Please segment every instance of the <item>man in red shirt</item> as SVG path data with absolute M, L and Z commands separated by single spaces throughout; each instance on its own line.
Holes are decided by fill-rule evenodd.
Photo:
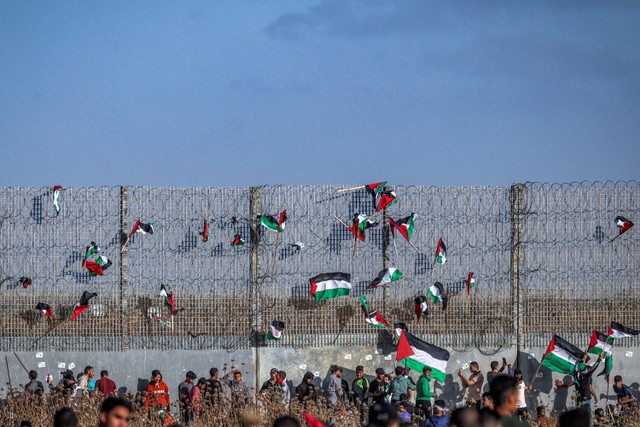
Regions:
M 170 404 L 170 399 L 168 386 L 162 380 L 162 376 L 159 370 L 153 370 L 151 375 L 149 387 L 147 387 L 147 391 L 145 407 L 156 407 L 169 408 Z
M 111 380 L 108 376 L 108 371 L 102 370 L 100 374 L 101 378 L 96 382 L 96 390 L 100 391 L 103 396 L 107 397 L 112 396 L 117 389 L 115 382 Z

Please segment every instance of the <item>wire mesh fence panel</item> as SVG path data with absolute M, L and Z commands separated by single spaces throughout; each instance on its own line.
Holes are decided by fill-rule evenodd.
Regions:
M 249 297 L 249 189 L 233 188 L 166 188 L 128 187 L 127 192 L 127 233 L 131 232 L 139 219 L 142 224 L 153 223 L 153 233 L 133 232 L 126 247 L 127 279 L 125 294 L 127 299 L 127 331 L 129 348 L 235 348 L 248 346 L 251 315 L 247 312 Z M 172 294 L 176 313 L 172 315 L 160 294 L 161 284 Z M 231 246 L 237 233 L 248 243 L 243 246 Z
M 120 348 L 119 338 L 112 332 L 120 325 L 119 304 L 116 293 L 120 282 L 120 268 L 118 264 L 120 188 L 71 188 L 60 191 L 58 199 L 59 213 L 54 205 L 54 188 L 0 188 L 0 273 L 2 284 L 0 296 L 0 324 L 3 350 L 59 349 L 64 350 L 107 350 Z M 101 249 L 89 259 L 105 255 L 113 264 L 104 270 L 102 275 L 92 275 L 83 265 L 86 249 L 93 241 Z M 84 291 L 98 294 L 90 302 L 90 307 L 76 320 L 67 320 Z M 39 302 L 51 306 L 51 319 L 35 307 Z M 21 277 L 30 279 L 18 283 Z
M 633 230 L 611 241 L 619 232 L 614 220 L 617 216 L 637 219 L 640 212 L 640 187 L 637 182 L 607 182 L 603 183 L 548 184 L 528 183 L 525 188 L 524 198 L 523 245 L 525 249 L 524 292 L 523 296 L 526 346 L 542 346 L 547 344 L 553 331 L 559 334 L 579 334 L 579 341 L 574 344 L 584 347 L 588 344 L 591 330 L 598 329 L 605 333 L 611 321 L 635 326 L 640 302 L 640 251 L 638 234 Z M 637 340 L 625 339 L 615 345 L 637 344 Z

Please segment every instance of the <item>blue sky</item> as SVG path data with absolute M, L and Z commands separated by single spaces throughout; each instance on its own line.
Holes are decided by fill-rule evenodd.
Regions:
M 244 186 L 264 184 L 355 184 L 386 180 L 393 184 L 439 185 L 503 185 L 525 181 L 637 180 L 640 151 L 640 3 L 620 1 L 450 2 L 411 1 L 181 1 L 47 2 L 7 0 L 0 3 L 0 185 L 89 186 L 126 184 L 164 186 Z

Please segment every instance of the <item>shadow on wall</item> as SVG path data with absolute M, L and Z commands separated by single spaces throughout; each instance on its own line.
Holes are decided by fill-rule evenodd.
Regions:
M 445 401 L 448 408 L 456 408 L 463 402 L 464 392 L 461 388 L 460 384 L 454 380 L 452 374 L 447 374 L 443 386 L 436 382 L 435 390 L 439 389 L 438 398 L 439 398 Z
M 137 387 L 137 392 L 146 392 L 147 389 L 150 383 L 149 380 L 150 379 L 146 379 L 138 378 Z

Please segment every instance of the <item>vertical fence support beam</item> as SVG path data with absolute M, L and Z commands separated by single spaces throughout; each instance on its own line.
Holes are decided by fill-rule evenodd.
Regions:
M 255 356 L 254 360 L 255 364 L 255 389 L 258 390 L 260 375 L 260 344 L 258 338 L 258 332 L 262 324 L 260 298 L 259 292 L 260 276 L 260 259 L 259 255 L 260 233 L 260 223 L 255 220 L 260 213 L 260 187 L 250 187 L 250 194 L 250 262 L 249 266 L 250 270 L 250 293 L 252 302 L 251 309 L 251 329 Z
M 390 226 L 389 224 L 387 208 L 385 207 L 382 212 L 382 222 L 383 220 L 382 229 L 382 252 L 383 268 L 388 269 L 390 265 Z M 389 298 L 389 287 L 384 285 L 383 296 L 383 314 L 387 316 L 387 302 Z M 385 191 L 388 189 L 385 187 Z
M 515 347 L 517 352 L 517 360 L 519 363 L 520 355 L 524 348 L 524 326 L 523 322 L 524 314 L 523 306 L 522 281 L 524 269 L 523 226 L 524 216 L 524 198 L 525 186 L 522 184 L 513 184 L 510 189 L 511 215 L 511 243 L 510 280 L 512 296 L 513 316 L 513 339 L 512 343 Z
M 126 340 L 128 328 L 127 327 L 127 283 L 127 249 L 125 248 L 120 254 L 120 287 L 119 291 L 120 321 L 121 323 L 120 328 L 121 350 L 128 350 L 128 340 Z M 121 185 L 120 190 L 120 248 L 124 244 L 127 234 L 127 188 Z

